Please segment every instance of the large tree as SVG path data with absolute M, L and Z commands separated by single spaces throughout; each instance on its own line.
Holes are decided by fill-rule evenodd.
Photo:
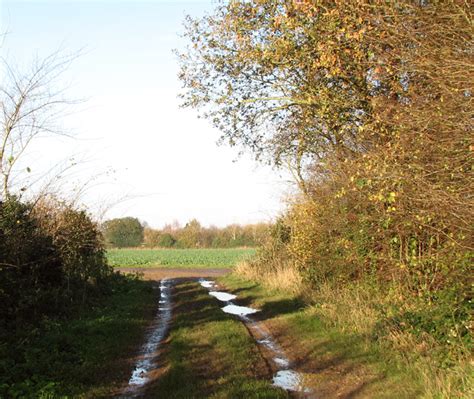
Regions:
M 104 237 L 108 245 L 115 247 L 135 247 L 142 244 L 144 236 L 144 227 L 137 218 L 129 217 L 125 217 L 123 218 L 117 218 L 106 221 L 103 226 Z
M 441 1 L 404 0 L 395 2 L 347 0 L 252 0 L 220 2 L 213 13 L 200 19 L 188 18 L 186 35 L 190 42 L 188 50 L 181 55 L 182 64 L 181 78 L 185 88 L 184 105 L 198 108 L 222 131 L 222 139 L 233 145 L 240 145 L 277 164 L 288 161 L 305 192 L 310 191 L 305 166 L 312 168 L 312 184 L 345 176 L 350 177 L 361 186 L 368 182 L 372 185 L 373 197 L 384 198 L 392 192 L 404 192 L 405 210 L 414 221 L 421 213 L 426 226 L 431 226 L 431 220 L 442 215 L 446 221 L 434 228 L 444 233 L 446 227 L 456 225 L 466 229 L 469 225 L 466 210 L 472 213 L 472 134 L 472 100 L 474 68 L 473 55 L 472 4 L 457 0 Z M 359 162 L 350 168 L 341 169 L 342 161 Z
M 372 117 L 370 100 L 377 92 L 369 78 L 369 65 L 374 55 L 364 37 L 372 22 L 362 17 L 368 12 L 368 5 L 360 6 L 359 2 L 344 2 L 344 7 L 333 1 L 312 2 L 281 0 L 227 1 L 218 5 L 214 13 L 201 19 L 188 18 L 186 34 L 191 43 L 187 51 L 181 55 L 181 79 L 185 85 L 184 105 L 202 109 L 204 116 L 210 119 L 222 132 L 222 139 L 233 145 L 241 145 L 252 150 L 257 156 L 278 164 L 284 161 L 296 164 L 298 172 L 306 159 L 315 160 L 336 149 L 346 152 L 359 151 L 362 145 L 356 138 L 360 129 Z

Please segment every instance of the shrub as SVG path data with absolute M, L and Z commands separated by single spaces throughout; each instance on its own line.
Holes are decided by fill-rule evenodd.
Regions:
M 176 240 L 171 234 L 167 233 L 164 233 L 160 235 L 158 241 L 158 245 L 159 247 L 170 248 L 174 246 L 176 242 Z
M 2 304 L 0 308 L 1 319 L 5 327 L 12 327 L 20 325 L 24 322 L 34 322 L 44 315 L 71 313 L 74 303 L 83 303 L 101 292 L 112 272 L 106 261 L 102 237 L 97 225 L 89 217 L 86 212 L 52 198 L 42 199 L 34 203 L 22 203 L 18 199 L 11 197 L 0 203 L 0 300 Z
M 34 209 L 34 214 L 40 226 L 52 239 L 53 243 L 58 250 L 65 278 L 65 289 L 69 295 L 79 295 L 84 300 L 87 290 L 98 289 L 104 284 L 111 272 L 111 268 L 107 264 L 103 237 L 98 225 L 94 222 L 84 210 L 76 209 L 71 205 L 50 197 L 37 203 Z
M 32 204 L 23 204 L 15 198 L 11 197 L 0 203 L 0 304 L 0 319 L 4 327 L 10 322 L 36 319 L 40 314 L 48 313 L 57 308 L 60 295 L 59 289 L 64 278 L 64 272 L 61 262 L 58 249 L 54 246 L 52 238 L 39 226 L 36 219 L 32 217 Z

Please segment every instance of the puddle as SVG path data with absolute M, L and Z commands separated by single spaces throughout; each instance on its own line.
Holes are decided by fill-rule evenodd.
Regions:
M 272 352 L 272 361 L 277 371 L 276 372 L 273 377 L 273 385 L 289 391 L 294 391 L 308 393 L 312 391 L 305 387 L 302 382 L 303 379 L 300 373 L 295 371 L 290 368 L 291 362 L 286 356 L 283 350 L 268 332 L 263 329 L 260 325 L 249 318 L 244 318 L 249 328 L 255 336 L 262 338 L 256 340 L 258 344 L 263 346 Z
M 216 298 L 221 301 L 226 302 L 236 298 L 236 295 L 230 294 L 225 292 L 211 291 L 208 294 Z
M 274 357 L 273 360 L 277 365 L 283 368 L 287 368 L 289 367 L 289 363 L 288 359 L 279 357 Z
M 239 316 L 245 316 L 258 312 L 259 310 L 247 307 L 234 305 L 235 304 L 230 304 L 226 306 L 221 309 L 226 313 Z
M 219 300 L 224 302 L 228 302 L 230 303 L 221 309 L 226 313 L 243 317 L 258 312 L 259 310 L 247 307 L 239 306 L 233 304 L 230 301 L 236 298 L 236 295 L 235 295 L 220 291 L 209 291 L 209 295 L 213 296 Z M 200 279 L 199 282 L 201 286 L 208 289 L 212 289 L 215 285 L 215 281 Z
M 140 351 L 140 358 L 137 362 L 129 380 L 129 385 L 126 393 L 128 397 L 137 393 L 138 389 L 144 386 L 149 380 L 148 374 L 156 367 L 155 360 L 156 352 L 168 329 L 171 318 L 171 302 L 169 298 L 172 285 L 172 280 L 162 279 L 159 286 L 160 294 L 160 298 L 158 302 L 160 304 L 152 329 Z
M 200 278 L 199 282 L 202 287 L 207 288 L 212 288 L 215 284 L 215 282 L 213 281 L 201 279 Z
M 265 338 L 257 340 L 258 343 L 266 347 L 272 351 L 278 354 L 280 354 L 281 351 L 277 348 L 275 342 L 266 334 L 262 331 L 263 330 L 258 329 L 260 333 L 261 333 L 267 336 L 267 338 Z
M 250 329 L 258 344 L 264 346 L 271 354 L 272 361 L 275 369 L 277 370 L 273 377 L 273 385 L 288 391 L 294 391 L 308 393 L 312 391 L 303 386 L 301 374 L 291 369 L 289 359 L 286 357 L 284 352 L 269 333 L 262 328 L 258 323 L 247 316 L 260 311 L 257 309 L 236 305 L 229 301 L 236 299 L 236 295 L 220 291 L 210 291 L 216 284 L 212 281 L 200 279 L 199 282 L 201 286 L 210 290 L 208 294 L 221 301 L 229 303 L 221 309 L 226 313 L 238 316 L 247 326 Z
M 297 391 L 310 392 L 310 390 L 303 387 L 302 383 L 302 379 L 300 374 L 292 370 L 280 370 L 274 375 L 273 380 L 273 385 L 289 391 Z

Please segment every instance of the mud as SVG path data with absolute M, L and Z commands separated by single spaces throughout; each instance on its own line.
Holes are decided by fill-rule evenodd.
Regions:
M 125 391 L 122 397 L 127 398 L 141 396 L 142 390 L 149 380 L 149 375 L 156 367 L 156 359 L 158 349 L 168 331 L 172 315 L 171 290 L 174 283 L 172 279 L 162 279 L 159 286 L 160 294 L 160 298 L 158 302 L 158 310 L 149 334 L 146 341 L 142 347 L 137 361 L 135 367 L 129 380 L 128 386 Z
M 225 275 L 232 271 L 229 269 L 207 268 L 170 268 L 158 267 L 142 268 L 125 267 L 121 268 L 114 268 L 124 274 L 131 273 L 143 275 L 143 278 L 147 280 L 155 280 L 183 278 L 213 278 Z

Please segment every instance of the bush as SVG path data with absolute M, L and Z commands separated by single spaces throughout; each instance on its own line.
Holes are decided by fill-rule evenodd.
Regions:
M 160 231 L 152 229 L 152 228 L 148 227 L 144 228 L 144 235 L 143 242 L 144 246 L 153 248 L 158 246 L 159 239 L 161 234 Z
M 249 148 L 258 158 L 272 160 L 277 165 L 288 164 L 301 190 L 252 265 L 258 271 L 252 274 L 268 280 L 272 270 L 276 273 L 289 267 L 301 273 L 306 283 L 304 288 L 314 299 L 323 286 L 330 295 L 348 291 L 348 299 L 369 287 L 380 303 L 387 296 L 396 299 L 397 308 L 389 314 L 373 312 L 390 326 L 387 330 L 402 330 L 413 336 L 413 352 L 436 341 L 454 364 L 462 364 L 472 349 L 468 328 L 468 310 L 472 305 L 472 292 L 468 282 L 474 246 L 473 223 L 474 217 L 472 115 L 474 65 L 472 55 L 472 7 L 469 2 L 447 1 L 352 2 L 263 0 L 246 2 L 223 2 L 218 5 L 213 15 L 188 20 L 187 35 L 192 44 L 182 56 L 182 80 L 186 88 L 185 105 L 199 108 L 222 132 L 222 139 Z M 451 350 L 454 341 L 458 349 Z
M 26 322 L 33 323 L 43 316 L 71 313 L 74 304 L 83 303 L 101 292 L 106 286 L 107 279 L 112 273 L 106 262 L 102 236 L 97 226 L 85 212 L 51 198 L 38 201 L 34 204 L 21 202 L 14 197 L 0 203 L 0 300 L 2 304 L 0 311 L 3 327 L 14 327 Z
M 103 237 L 98 225 L 92 221 L 85 211 L 76 209 L 71 205 L 52 198 L 41 200 L 34 208 L 34 214 L 43 230 L 52 238 L 53 243 L 58 250 L 65 278 L 66 290 L 69 295 L 75 294 L 84 297 L 87 290 L 100 289 L 110 275 L 112 270 L 107 264 Z
M 168 233 L 164 233 L 160 235 L 158 241 L 158 246 L 161 247 L 166 248 L 170 248 L 174 246 L 176 242 L 175 238 L 170 234 Z
M 8 324 L 16 321 L 20 322 L 38 318 L 40 314 L 49 313 L 58 307 L 58 302 L 60 298 L 60 288 L 64 277 L 64 273 L 58 249 L 54 246 L 52 238 L 38 225 L 37 221 L 32 215 L 32 204 L 23 204 L 14 198 L 10 198 L 0 204 L 0 304 L 0 319 L 4 327 Z

